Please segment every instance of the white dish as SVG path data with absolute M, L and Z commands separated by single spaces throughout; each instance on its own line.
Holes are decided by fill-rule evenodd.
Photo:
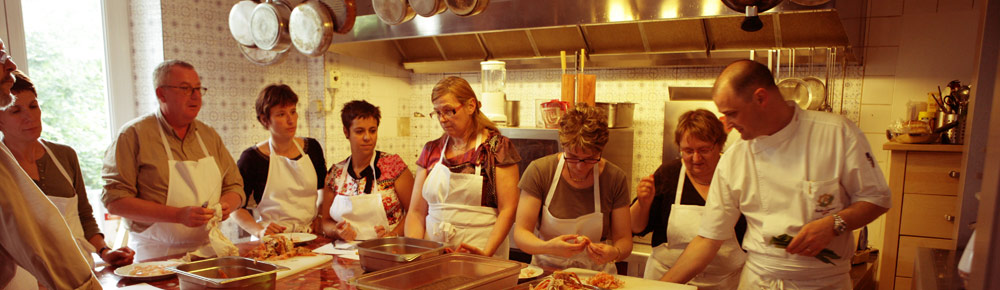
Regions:
M 166 268 L 178 265 L 184 263 L 179 261 L 157 261 L 155 262 L 147 262 L 128 265 L 117 268 L 114 272 L 117 275 L 122 277 L 140 281 L 150 281 L 163 279 L 174 275 L 176 274 L 166 269 Z M 162 269 L 162 271 L 156 271 L 156 273 L 151 274 L 133 273 L 133 270 L 137 270 L 137 268 L 158 269 Z
M 539 276 L 545 271 L 539 267 L 533 265 L 529 265 L 529 266 L 521 269 L 519 274 L 518 279 L 525 279 L 534 278 Z
M 280 233 L 276 235 L 284 236 L 290 240 L 295 244 L 303 244 L 314 240 L 318 237 L 316 235 L 309 233 Z

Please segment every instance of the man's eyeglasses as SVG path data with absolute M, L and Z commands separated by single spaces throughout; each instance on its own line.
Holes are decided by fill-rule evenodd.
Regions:
M 193 93 L 198 92 L 202 95 L 206 95 L 208 88 L 204 87 L 200 87 L 180 86 L 175 86 L 163 85 L 165 86 L 160 86 L 162 87 L 179 89 L 184 92 L 189 96 L 195 94 Z
M 456 113 L 458 109 L 462 107 L 462 105 L 457 106 L 459 107 L 453 108 L 445 108 L 445 109 L 441 111 L 435 110 L 429 114 L 431 118 L 435 119 L 439 119 L 442 117 L 449 119 L 453 117 Z
M 601 159 L 600 155 L 594 158 L 574 158 L 570 157 L 566 154 L 563 154 L 565 161 L 569 163 L 579 163 L 594 164 L 598 163 Z

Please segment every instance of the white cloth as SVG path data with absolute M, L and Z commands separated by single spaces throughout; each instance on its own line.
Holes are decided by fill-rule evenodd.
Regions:
M 784 279 L 773 277 L 763 276 L 748 267 L 744 267 L 739 279 L 739 290 L 801 290 L 806 289 L 829 290 L 847 290 L 852 289 L 851 279 L 849 273 L 840 273 L 825 277 L 816 277 L 812 279 Z
M 188 161 L 179 161 L 174 159 L 173 154 L 169 146 L 162 127 L 158 126 L 164 148 L 168 157 L 169 176 L 167 200 L 165 205 L 173 207 L 201 206 L 214 205 L 219 203 L 221 193 L 222 179 L 217 163 L 209 153 L 197 131 L 193 132 L 206 156 L 200 159 Z M 135 250 L 135 260 L 141 261 L 153 258 L 189 252 L 196 250 L 208 242 L 209 229 L 207 225 L 196 227 L 189 227 L 183 224 L 159 222 L 155 223 L 145 230 L 137 233 L 133 232 L 130 237 L 129 246 Z
M 671 207 L 667 228 L 667 243 L 661 244 L 653 249 L 645 268 L 644 279 L 659 280 L 672 267 L 688 245 L 697 235 L 704 210 L 704 206 L 680 204 L 686 177 L 686 166 L 682 164 L 677 181 L 675 200 Z M 723 243 L 716 256 L 703 272 L 694 277 L 686 284 L 696 286 L 700 289 L 735 289 L 738 285 L 746 254 L 741 248 L 735 236 Z
M 60 211 L 67 223 L 77 243 L 91 267 L 95 266 L 91 253 L 95 253 L 97 249 L 91 244 L 85 235 L 79 213 L 78 203 L 80 198 L 75 194 L 71 198 L 51 196 L 46 195 Z M 62 165 L 61 163 L 44 142 L 40 142 L 46 152 L 55 164 L 57 168 L 65 178 L 72 189 L 73 185 L 73 180 L 66 169 Z
M 219 225 L 222 220 L 222 213 L 221 204 L 216 203 L 210 207 L 214 212 L 214 216 L 207 222 L 206 226 L 209 230 L 208 238 L 209 243 L 202 246 L 193 252 L 188 253 L 183 259 L 185 261 L 192 261 L 196 257 L 212 257 L 239 256 L 239 250 L 220 230 Z
M 593 242 L 602 242 L 604 216 L 601 208 L 599 171 L 597 164 L 593 168 L 593 196 L 594 212 L 574 218 L 558 218 L 553 216 L 549 208 L 559 182 L 566 158 L 560 155 L 553 179 L 541 210 L 542 215 L 535 233 L 543 240 L 547 241 L 562 235 L 576 234 L 586 236 Z M 585 250 L 575 255 L 567 258 L 554 255 L 538 254 L 533 256 L 530 264 L 534 265 L 561 269 L 570 268 L 580 268 L 611 273 L 618 273 L 613 263 L 597 264 L 592 261 Z
M 443 163 L 449 140 L 447 138 L 440 154 L 441 160 L 433 166 L 425 179 L 422 189 L 422 197 L 428 202 L 428 214 L 425 220 L 425 231 L 427 239 L 444 243 L 452 246 L 463 243 L 485 250 L 490 235 L 497 220 L 498 209 L 481 206 L 483 179 L 480 165 L 476 165 L 474 174 L 453 173 Z M 509 255 L 509 241 L 505 235 L 493 256 L 506 259 Z M 476 142 L 477 146 L 482 142 L 482 136 L 478 135 Z
M 261 218 L 259 222 L 266 228 L 271 223 L 275 223 L 286 228 L 285 232 L 311 232 L 311 224 L 318 211 L 316 204 L 318 197 L 318 192 L 316 188 L 317 180 L 314 167 L 310 158 L 294 140 L 292 142 L 301 154 L 301 158 L 293 160 L 275 153 L 273 143 L 268 139 L 271 150 L 269 161 L 268 174 L 260 203 L 257 208 Z
M 393 230 L 389 226 L 388 218 L 382 200 L 382 194 L 378 193 L 376 184 L 372 184 L 373 192 L 370 194 L 364 194 L 359 186 L 353 186 L 357 191 L 352 193 L 345 192 L 350 195 L 342 195 L 336 193 L 332 204 L 330 208 L 330 214 L 333 220 L 339 223 L 346 220 L 351 226 L 356 234 L 356 240 L 365 240 L 378 237 L 375 231 L 375 226 L 382 226 L 386 232 Z M 349 177 L 346 166 L 344 171 L 340 178 L 335 182 L 338 189 L 352 187 L 347 184 L 357 182 Z M 368 182 L 377 183 L 378 178 L 377 171 L 375 167 L 375 159 L 377 152 L 371 158 L 370 164 L 373 174 L 373 179 Z M 348 157 L 346 164 L 348 166 L 352 166 L 351 157 Z
M 50 289 L 80 289 L 101 288 L 97 280 L 74 239 L 72 232 L 56 207 L 41 191 L 21 168 L 4 144 L 0 141 L 0 218 L 0 262 L 0 286 L 9 289 L 22 289 L 37 287 L 38 283 L 20 284 L 13 280 L 20 266 L 41 284 Z
M 716 240 L 726 240 L 734 235 L 733 228 L 741 213 L 747 218 L 748 229 L 743 246 L 749 252 L 745 268 L 752 267 L 761 275 L 805 280 L 845 273 L 850 270 L 850 259 L 854 250 L 852 234 L 836 236 L 826 247 L 843 257 L 833 261 L 835 265 L 826 264 L 813 257 L 790 254 L 768 243 L 772 237 L 782 234 L 795 235 L 806 223 L 835 213 L 853 203 L 863 201 L 886 208 L 890 207 L 890 192 L 864 135 L 853 123 L 841 116 L 825 112 L 805 111 L 797 108 L 790 123 L 774 134 L 736 143 L 722 156 L 711 185 L 699 235 Z

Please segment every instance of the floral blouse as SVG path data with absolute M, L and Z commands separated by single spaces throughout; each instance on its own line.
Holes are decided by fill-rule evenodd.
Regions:
M 351 196 L 376 192 L 381 194 L 383 203 L 391 230 L 400 222 L 404 211 L 395 190 L 395 182 L 408 167 L 399 155 L 376 151 L 374 173 L 371 167 L 367 167 L 361 173 L 356 173 L 347 158 L 331 167 L 327 174 L 326 186 L 331 189 L 336 195 L 345 196 Z M 374 176 L 378 176 L 378 181 L 372 182 Z M 336 184 L 340 181 L 344 184 Z

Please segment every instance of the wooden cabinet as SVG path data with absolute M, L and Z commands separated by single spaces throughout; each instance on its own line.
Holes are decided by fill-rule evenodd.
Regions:
M 892 193 L 892 208 L 886 213 L 884 243 L 881 249 L 879 283 L 879 290 L 909 290 L 913 276 L 913 263 L 917 247 L 955 249 L 955 227 L 956 213 L 960 210 L 957 196 L 962 154 L 962 145 L 935 145 L 901 144 L 889 142 L 884 145 L 882 149 L 891 150 L 889 165 L 889 183 Z

